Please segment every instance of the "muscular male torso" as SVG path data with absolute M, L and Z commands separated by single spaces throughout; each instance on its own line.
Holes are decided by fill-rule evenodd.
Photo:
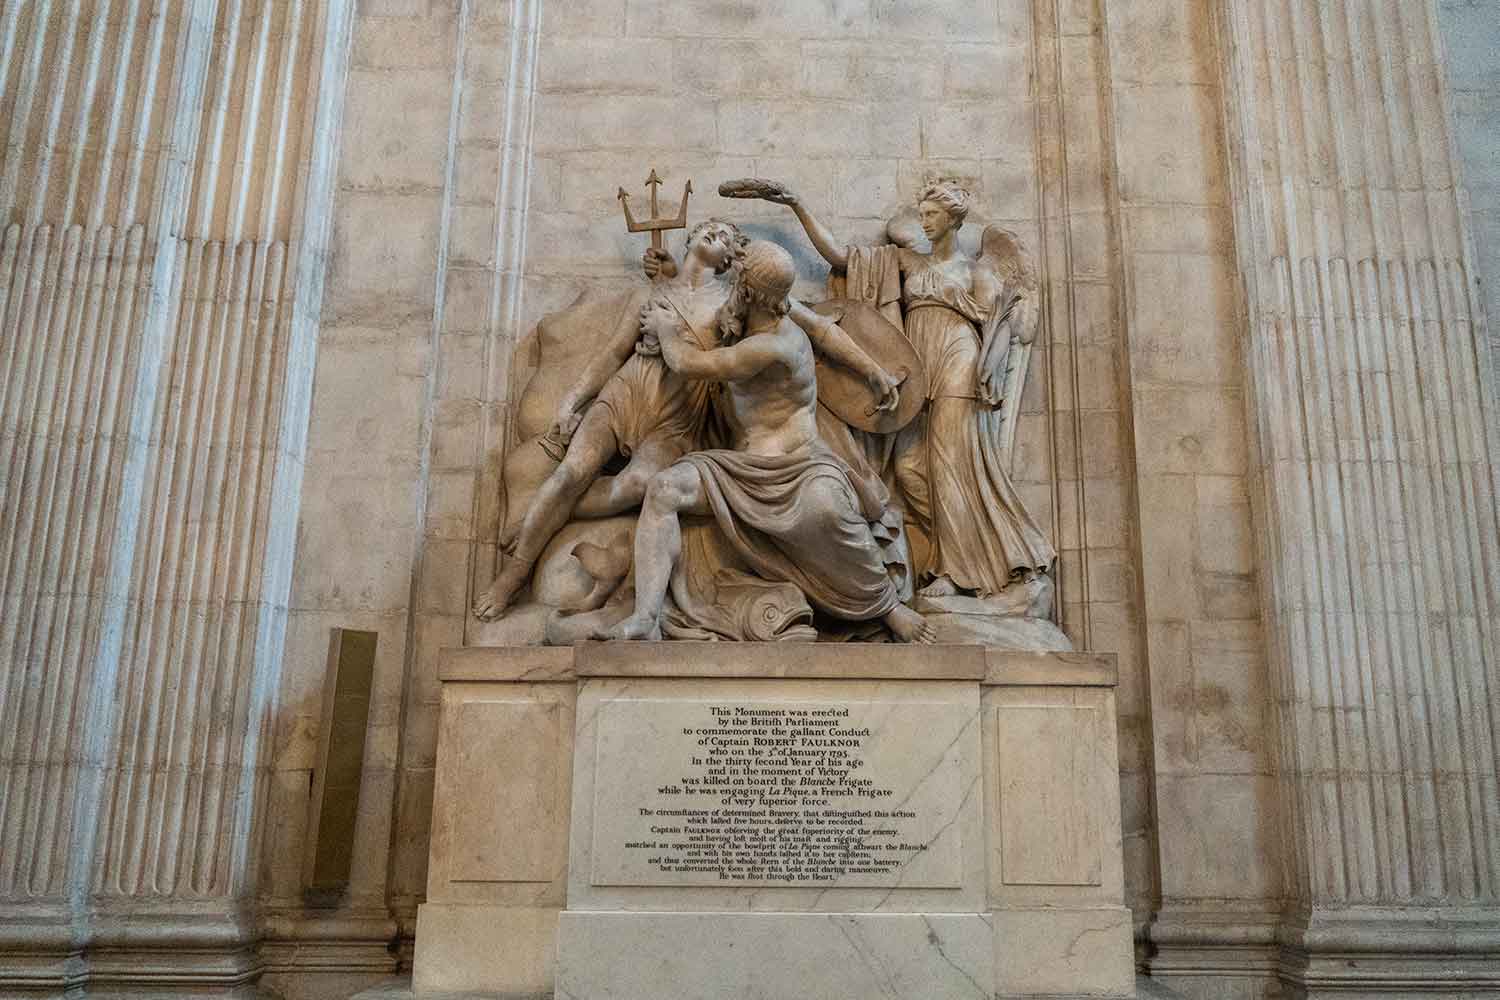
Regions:
M 749 344 L 753 338 L 765 338 L 776 359 L 749 378 L 727 381 L 728 416 L 735 435 L 736 450 L 763 456 L 776 456 L 790 453 L 809 445 L 817 438 L 816 413 L 817 398 L 814 355 L 808 336 L 794 323 L 784 317 L 773 329 L 752 335 L 743 342 Z

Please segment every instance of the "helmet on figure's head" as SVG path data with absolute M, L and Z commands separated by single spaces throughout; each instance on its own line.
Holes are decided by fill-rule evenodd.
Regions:
M 720 310 L 718 323 L 722 343 L 733 344 L 746 334 L 746 324 L 751 308 L 758 308 L 784 318 L 792 309 L 789 295 L 796 278 L 795 264 L 789 253 L 773 242 L 753 239 L 747 243 L 743 256 L 738 263 L 734 285 Z
M 746 292 L 754 303 L 784 315 L 787 310 L 787 298 L 796 280 L 795 264 L 790 254 L 776 243 L 764 240 L 752 240 L 747 246 L 743 263 L 743 280 Z

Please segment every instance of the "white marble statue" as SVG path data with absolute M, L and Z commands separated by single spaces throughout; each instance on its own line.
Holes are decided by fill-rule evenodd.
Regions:
M 556 422 L 544 442 L 561 460 L 530 500 L 499 575 L 475 603 L 474 613 L 483 620 L 501 616 L 527 582 L 538 558 L 556 533 L 572 518 L 603 518 L 639 507 L 650 478 L 702 443 L 709 424 L 708 383 L 685 377 L 663 358 L 653 336 L 641 334 L 639 308 L 650 294 L 658 304 L 668 304 L 704 349 L 717 343 L 717 316 L 729 289 L 721 278 L 742 251 L 744 239 L 734 225 L 711 219 L 690 231 L 681 269 L 661 250 L 648 250 L 643 263 L 653 286 L 636 294 L 622 308 L 592 360 L 558 403 Z M 896 379 L 885 372 L 830 321 L 794 301 L 791 316 L 818 342 L 821 352 L 863 376 L 882 408 L 894 408 L 898 399 Z M 606 464 L 618 455 L 628 460 L 624 469 L 615 476 L 601 476 Z
M 725 387 L 719 399 L 733 446 L 691 452 L 654 479 L 647 494 L 635 540 L 635 602 L 633 614 L 598 637 L 621 639 L 658 639 L 671 572 L 683 554 L 680 516 L 711 517 L 735 553 L 762 579 L 793 583 L 819 612 L 847 621 L 881 620 L 899 642 L 933 642 L 936 636 L 924 618 L 903 603 L 900 582 L 887 568 L 886 548 L 894 539 L 900 523 L 878 478 L 858 475 L 819 435 L 817 383 L 812 342 L 788 316 L 796 269 L 789 254 L 773 242 L 751 241 L 729 297 L 719 314 L 719 346 L 706 348 L 671 304 L 658 297 L 646 308 L 644 325 L 658 339 L 667 365 L 685 377 Z
M 657 245 L 642 260 L 649 283 L 621 299 L 580 303 L 542 321 L 542 364 L 520 403 L 537 435 L 512 449 L 503 477 L 510 514 L 500 540 L 505 552 L 494 583 L 475 601 L 475 616 L 493 625 L 478 642 L 571 642 L 590 637 L 746 640 L 868 639 L 977 642 L 1037 649 L 1070 648 L 1051 619 L 1053 548 L 1025 508 L 1009 476 L 1010 450 L 1038 317 L 1036 281 L 1015 236 L 989 226 L 972 257 L 957 243 L 970 198 L 957 184 L 937 184 L 889 226 L 890 245 L 842 248 L 796 196 L 774 181 L 746 180 L 721 184 L 720 194 L 788 204 L 833 269 L 832 298 L 811 308 L 791 297 L 791 256 L 772 243 L 756 244 L 756 261 L 746 261 L 748 242 L 731 223 L 712 221 L 692 229 L 680 264 Z
M 1009 454 L 1016 410 L 1038 318 L 1034 283 L 1015 236 L 996 227 L 986 228 L 977 258 L 962 251 L 956 239 L 969 211 L 970 195 L 955 183 L 939 183 L 926 188 L 916 208 L 921 230 L 931 249 L 918 251 L 901 215 L 889 227 L 892 244 L 869 247 L 843 247 L 795 194 L 773 181 L 726 182 L 720 192 L 735 197 L 757 197 L 791 207 L 816 248 L 845 283 L 849 298 L 863 297 L 901 323 L 928 375 L 925 412 L 897 435 L 893 456 L 895 479 L 910 518 L 928 539 L 929 555 L 920 572 L 923 597 L 972 596 L 986 598 L 1051 569 L 1056 553 L 1024 506 L 1010 478 Z

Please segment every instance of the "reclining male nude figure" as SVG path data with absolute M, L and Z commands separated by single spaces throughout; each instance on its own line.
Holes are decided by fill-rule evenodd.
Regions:
M 628 306 L 596 357 L 565 395 L 551 436 L 567 443 L 562 461 L 535 493 L 499 574 L 475 603 L 473 613 L 482 620 L 499 619 L 523 588 L 546 545 L 573 518 L 605 518 L 639 506 L 653 477 L 697 446 L 708 417 L 708 384 L 683 378 L 656 350 L 653 337 L 641 338 L 640 312 Z M 653 296 L 666 304 L 703 349 L 717 344 L 717 317 L 728 291 L 720 278 L 742 254 L 744 239 L 733 224 L 710 219 L 689 232 L 681 269 L 664 253 L 648 251 L 643 261 L 653 287 L 637 296 L 642 306 Z M 824 356 L 864 376 L 883 410 L 897 406 L 899 383 L 830 320 L 795 302 L 790 317 L 805 330 Z M 618 475 L 600 478 L 604 466 L 619 453 L 630 461 Z
M 797 584 L 815 610 L 848 621 L 882 620 L 899 641 L 932 643 L 935 631 L 922 616 L 902 603 L 872 526 L 881 520 L 890 501 L 878 479 L 857 476 L 825 443 L 817 431 L 817 385 L 812 342 L 788 316 L 795 269 L 790 254 L 772 242 L 750 242 L 739 274 L 720 315 L 721 346 L 705 348 L 668 304 L 654 299 L 643 315 L 644 327 L 658 338 L 666 363 L 685 377 L 724 384 L 720 404 L 735 437 L 735 448 L 691 452 L 651 480 L 635 535 L 635 609 L 627 619 L 595 636 L 606 639 L 660 639 L 663 608 L 673 570 L 682 552 L 680 515 L 712 516 L 728 544 L 758 577 Z

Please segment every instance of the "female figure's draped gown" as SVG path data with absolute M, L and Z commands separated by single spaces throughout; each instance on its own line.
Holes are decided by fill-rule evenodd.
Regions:
M 902 292 L 905 331 L 923 363 L 929 381 L 927 406 L 917 420 L 899 434 L 895 449 L 896 481 L 912 516 L 930 538 L 931 550 L 924 578 L 948 577 L 959 589 L 987 597 L 1004 589 L 1011 581 L 1032 572 L 1046 572 L 1055 559 L 1055 551 L 1026 509 L 1012 482 L 1000 446 L 1000 410 L 977 399 L 976 384 L 981 345 L 979 333 L 988 310 L 974 299 L 968 287 L 944 272 L 927 255 L 910 252 Z

